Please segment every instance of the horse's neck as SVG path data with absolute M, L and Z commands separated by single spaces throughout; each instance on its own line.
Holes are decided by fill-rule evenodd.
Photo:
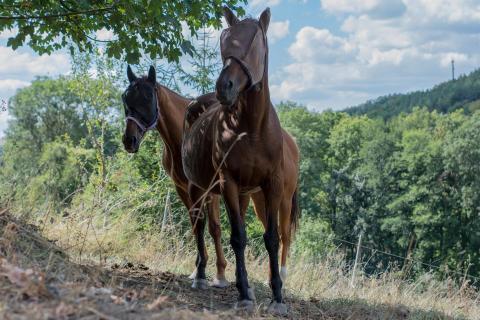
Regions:
M 260 84 L 262 89 L 258 90 L 252 88 L 243 94 L 241 99 L 242 107 L 242 117 L 247 123 L 248 133 L 254 135 L 261 135 L 262 130 L 265 130 L 266 126 L 268 126 L 271 109 L 271 103 L 268 82 L 268 74 L 266 71 Z
M 162 86 L 158 84 L 157 98 L 159 102 L 159 117 L 157 129 L 161 136 L 161 137 L 165 144 L 172 153 L 180 153 L 182 140 L 183 124 L 186 108 L 191 101 L 176 94 Z

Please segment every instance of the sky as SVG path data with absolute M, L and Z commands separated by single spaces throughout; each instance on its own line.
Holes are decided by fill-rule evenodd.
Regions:
M 257 17 L 265 7 L 270 6 L 272 17 L 268 31 L 269 47 L 269 83 L 273 103 L 290 100 L 307 105 L 310 109 L 320 111 L 328 109 L 339 110 L 389 93 L 402 93 L 426 89 L 451 78 L 451 59 L 455 60 L 456 74 L 467 74 L 480 66 L 480 0 L 255 0 L 251 0 L 246 8 L 247 14 Z M 8 101 L 18 88 L 26 86 L 38 75 L 56 75 L 68 73 L 70 69 L 69 56 L 63 51 L 40 57 L 27 48 L 20 48 L 16 52 L 6 46 L 6 40 L 14 31 L 0 32 L 0 101 Z M 7 125 L 7 113 L 0 111 L 0 138 Z

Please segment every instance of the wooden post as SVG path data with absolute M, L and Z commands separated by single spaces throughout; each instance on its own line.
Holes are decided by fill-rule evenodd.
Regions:
M 162 232 L 162 235 L 165 230 L 167 222 L 168 214 L 170 210 L 170 190 L 168 190 L 167 195 L 165 202 L 165 206 L 164 209 L 162 222 L 161 229 L 161 234 Z
M 356 255 L 354 264 L 352 272 L 351 282 L 350 284 L 353 289 L 355 286 L 355 282 L 354 284 L 356 271 L 360 259 L 361 253 L 361 246 L 363 234 L 363 232 L 361 232 L 358 241 Z
M 416 238 L 416 234 L 413 232 L 411 235 L 408 248 L 407 251 L 406 258 L 404 259 L 404 263 L 402 269 L 402 279 L 406 279 L 409 272 L 411 268 L 412 264 L 411 256 L 414 249 L 415 242 Z

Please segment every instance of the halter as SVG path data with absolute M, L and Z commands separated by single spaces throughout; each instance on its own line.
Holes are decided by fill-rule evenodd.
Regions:
M 156 111 L 154 119 L 151 123 L 146 125 L 129 113 L 129 110 L 128 106 L 126 102 L 126 93 L 128 89 L 122 94 L 122 100 L 126 114 L 125 120 L 127 124 L 129 119 L 130 120 L 134 122 L 141 130 L 143 135 L 144 134 L 148 131 L 155 128 L 159 117 L 158 99 L 157 96 L 157 87 L 158 86 L 154 85 L 154 89 L 155 109 Z M 130 86 L 134 86 L 137 82 L 135 82 Z

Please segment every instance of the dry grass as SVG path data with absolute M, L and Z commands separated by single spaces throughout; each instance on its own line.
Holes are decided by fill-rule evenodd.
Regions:
M 285 285 L 289 300 L 300 299 L 314 304 L 325 319 L 335 318 L 344 319 L 441 319 L 445 318 L 472 319 L 480 319 L 479 293 L 466 284 L 459 286 L 450 281 L 437 282 L 429 273 L 412 282 L 404 281 L 395 273 L 386 273 L 373 278 L 359 274 L 354 289 L 350 285 L 350 275 L 340 255 L 333 254 L 317 263 L 313 263 L 297 259 L 289 264 L 289 277 Z M 163 234 L 157 230 L 140 233 L 135 231 L 136 223 L 127 215 L 104 229 L 100 221 L 79 214 L 65 218 L 58 218 L 46 224 L 43 232 L 48 238 L 57 240 L 60 246 L 67 249 L 77 262 L 94 261 L 102 265 L 109 265 L 128 261 L 144 264 L 152 270 L 188 274 L 194 269 L 195 253 L 192 238 L 189 233 L 182 235 L 176 234 L 176 226 L 171 226 Z M 269 297 L 268 288 L 264 285 L 268 274 L 266 255 L 255 259 L 247 253 L 249 277 L 253 282 L 259 284 L 258 290 L 262 291 L 262 295 Z M 231 253 L 226 247 L 228 263 L 227 274 L 228 280 L 234 281 L 234 265 Z M 214 253 L 210 251 L 209 270 L 213 275 L 214 269 Z M 304 308 L 300 300 L 299 307 Z

